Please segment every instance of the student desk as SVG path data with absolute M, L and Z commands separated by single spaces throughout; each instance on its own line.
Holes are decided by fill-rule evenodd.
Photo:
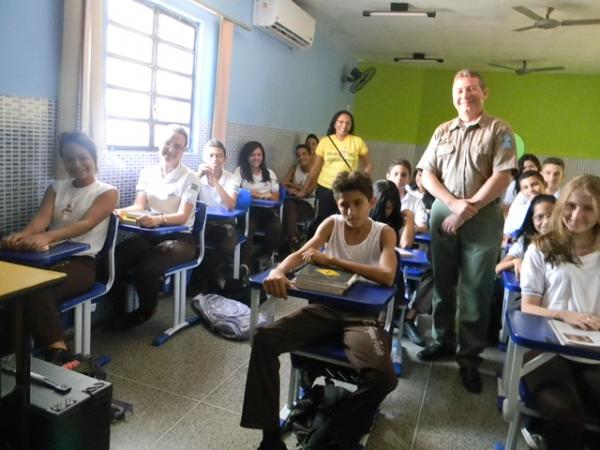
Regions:
M 528 410 L 519 396 L 519 386 L 522 377 L 557 355 L 565 355 L 581 357 L 600 361 L 600 349 L 587 348 L 577 346 L 561 345 L 550 326 L 548 319 L 543 317 L 524 313 L 516 310 L 508 313 L 506 319 L 508 332 L 510 337 L 507 351 L 503 377 L 503 381 L 506 397 L 503 403 L 503 413 L 504 419 L 510 422 L 506 442 L 506 446 L 496 445 L 496 449 L 515 450 L 521 421 L 521 413 Z M 529 361 L 524 363 L 524 357 L 531 349 L 542 353 Z
M 506 318 L 507 312 L 517 309 L 521 291 L 520 287 L 520 283 L 516 276 L 515 272 L 511 270 L 506 270 L 501 272 L 502 279 L 504 287 L 503 300 L 501 319 L 501 327 L 499 339 L 500 345 L 505 344 L 508 338 L 508 334 L 506 324 Z
M 305 299 L 309 301 L 335 307 L 370 312 L 377 312 L 386 308 L 386 315 L 385 328 L 390 331 L 393 314 L 394 298 L 397 289 L 393 287 L 388 287 L 365 281 L 357 281 L 343 294 L 338 295 L 301 289 L 288 289 L 287 292 L 289 296 Z M 260 292 L 264 280 L 268 275 L 270 270 L 265 271 L 251 276 L 249 280 L 251 289 L 251 303 L 250 336 L 253 336 L 258 320 L 258 314 L 260 299 Z M 398 342 L 391 347 L 396 349 L 392 357 L 396 374 L 402 373 L 400 336 L 396 336 Z
M 147 228 L 132 224 L 128 224 L 121 222 L 119 224 L 119 230 L 135 233 L 144 236 L 160 236 L 182 232 L 189 231 L 189 228 L 187 226 L 183 225 L 161 226 L 152 228 Z
M 28 334 L 24 327 L 24 303 L 18 299 L 22 296 L 61 282 L 66 277 L 64 273 L 46 270 L 0 261 L 0 303 L 5 304 L 13 302 L 15 306 L 15 322 L 16 384 L 14 392 L 15 398 L 19 406 L 19 448 L 29 448 L 28 432 L 32 431 L 28 429 L 28 407 L 30 400 L 30 351 Z
M 226 208 L 217 206 L 207 206 L 207 220 L 232 220 L 246 213 L 246 210 L 238 209 L 234 209 L 230 210 Z
M 69 257 L 75 254 L 88 249 L 91 247 L 87 244 L 69 241 L 66 241 L 52 247 L 46 251 L 32 251 L 10 250 L 0 250 L 0 260 L 37 267 L 48 267 Z
M 430 245 L 431 243 L 431 234 L 429 233 L 417 233 L 416 235 L 415 233 L 414 241 L 420 243 Z

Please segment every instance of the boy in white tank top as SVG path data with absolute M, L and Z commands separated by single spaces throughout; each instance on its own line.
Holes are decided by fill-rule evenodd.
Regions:
M 241 423 L 243 427 L 263 429 L 263 439 L 258 450 L 286 449 L 279 432 L 279 355 L 301 348 L 317 340 L 336 336 L 343 339 L 347 357 L 359 375 L 358 389 L 340 403 L 331 416 L 331 449 L 356 449 L 361 436 L 368 431 L 379 404 L 398 384 L 390 356 L 390 338 L 377 318 L 371 314 L 335 308 L 320 304 L 311 304 L 267 326 L 258 329 L 254 337 L 247 379 Z M 263 285 L 266 292 L 280 298 L 287 299 L 286 288 L 292 285 L 286 274 L 305 262 L 334 267 L 355 273 L 374 282 L 389 286 L 393 285 L 397 269 L 395 250 L 396 232 L 387 225 L 372 221 L 368 214 L 374 204 L 372 182 L 365 172 L 338 173 L 333 185 L 334 195 L 340 214 L 331 216 L 323 221 L 312 238 L 299 250 L 291 254 L 270 272 Z M 323 254 L 320 250 L 324 245 L 326 249 Z

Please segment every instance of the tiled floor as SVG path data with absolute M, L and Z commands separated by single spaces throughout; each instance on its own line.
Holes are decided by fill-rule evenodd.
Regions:
M 202 325 L 185 331 L 158 349 L 151 345 L 151 339 L 170 324 L 171 302 L 164 299 L 159 308 L 159 313 L 149 322 L 130 332 L 118 333 L 100 330 L 93 334 L 93 354 L 108 354 L 113 360 L 107 368 L 110 380 L 114 386 L 114 397 L 134 404 L 135 412 L 127 421 L 113 425 L 111 431 L 111 449 L 133 449 L 248 450 L 257 448 L 261 432 L 239 428 L 239 420 L 250 348 L 248 344 L 228 341 L 212 334 Z M 508 427 L 496 409 L 496 381 L 494 375 L 500 366 L 501 354 L 492 348 L 485 353 L 483 395 L 466 394 L 459 381 L 457 366 L 451 362 L 428 364 L 418 362 L 415 355 L 419 348 L 405 340 L 405 373 L 396 389 L 383 403 L 368 443 L 368 450 L 468 450 L 491 449 L 496 441 L 503 440 Z M 286 397 L 289 370 L 289 358 L 281 356 L 282 400 Z M 304 303 L 293 299 L 287 302 L 279 301 L 277 314 L 284 314 Z M 295 448 L 295 437 L 287 436 L 286 441 L 290 450 Z

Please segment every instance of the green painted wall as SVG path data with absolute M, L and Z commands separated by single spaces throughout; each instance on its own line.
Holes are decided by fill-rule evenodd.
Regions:
M 483 75 L 490 90 L 490 94 L 485 108 L 490 114 L 506 119 L 525 141 L 527 152 L 575 158 L 600 159 L 600 76 L 556 74 L 534 74 L 523 76 L 501 72 L 484 72 Z M 433 131 L 438 124 L 453 117 L 456 113 L 451 103 L 451 85 L 454 71 L 408 68 L 395 65 L 372 64 L 365 62 L 360 67 L 375 66 L 378 72 L 368 85 L 356 94 L 354 110 L 359 135 L 365 139 L 378 141 L 411 143 L 426 145 Z

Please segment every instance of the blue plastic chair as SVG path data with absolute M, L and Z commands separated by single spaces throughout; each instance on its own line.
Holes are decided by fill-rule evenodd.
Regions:
M 115 214 L 111 214 L 109 218 L 109 224 L 107 234 L 104 245 L 98 254 L 97 259 L 102 260 L 106 259 L 108 266 L 108 280 L 104 283 L 98 281 L 93 284 L 89 291 L 81 295 L 63 302 L 59 307 L 61 314 L 74 308 L 74 349 L 75 353 L 80 353 L 84 355 L 90 355 L 91 345 L 91 314 L 96 302 L 108 293 L 114 281 L 115 275 L 115 245 L 118 227 L 118 220 Z
M 192 325 L 197 324 L 200 320 L 199 316 L 192 319 L 186 319 L 186 305 L 187 297 L 186 293 L 187 281 L 187 272 L 199 266 L 204 256 L 205 251 L 204 234 L 205 230 L 207 213 L 205 204 L 197 201 L 195 215 L 195 220 L 192 232 L 196 237 L 198 245 L 195 259 L 191 260 L 169 268 L 164 273 L 165 277 L 173 276 L 173 326 L 169 328 L 153 340 L 153 345 L 158 346 L 162 345 L 176 333 Z

